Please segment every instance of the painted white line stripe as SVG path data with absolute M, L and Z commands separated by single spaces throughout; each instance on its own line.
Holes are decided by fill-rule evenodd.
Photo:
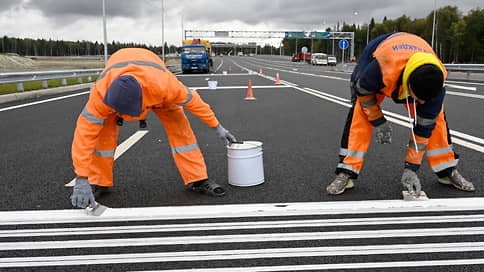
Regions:
M 222 74 L 216 74 L 212 73 L 210 74 L 186 74 L 176 76 L 178 77 L 211 77 L 215 76 L 220 77 L 237 76 L 247 76 L 250 74 L 246 73 L 227 73 L 226 75 Z
M 132 135 L 117 147 L 115 151 L 114 160 L 118 158 L 123 154 L 132 146 L 137 142 L 145 135 L 150 131 L 146 130 L 139 130 Z M 68 187 L 73 187 L 75 184 L 75 178 L 69 182 L 64 186 Z
M 121 156 L 123 154 L 137 142 L 150 131 L 146 130 L 139 130 L 132 135 L 117 147 L 115 153 L 114 158 L 115 160 Z
M 25 250 L 36 250 L 70 248 L 96 248 L 142 246 L 176 245 L 209 244 L 244 243 L 267 242 L 294 241 L 328 240 L 341 239 L 358 239 L 381 238 L 414 237 L 455 236 L 480 235 L 484 235 L 484 227 L 461 227 L 457 228 L 434 228 L 402 229 L 393 229 L 353 231 L 311 232 L 281 233 L 247 234 L 223 235 L 210 235 L 202 236 L 198 235 L 190 236 L 150 237 L 136 238 L 110 239 L 73 240 L 55 241 L 15 242 L 4 242 L 0 243 L 0 250 L 4 251 Z
M 0 109 L 0 112 L 16 109 L 34 105 L 50 102 L 64 99 L 68 98 L 82 95 L 90 93 L 90 91 L 86 91 L 84 92 L 78 93 L 64 96 L 52 98 L 44 100 L 28 103 L 14 106 L 3 108 Z
M 310 220 L 289 220 L 267 221 L 241 222 L 210 223 L 177 224 L 155 225 L 117 226 L 113 227 L 96 227 L 62 228 L 31 229 L 9 230 L 0 230 L 0 237 L 4 238 L 9 237 L 24 237 L 47 236 L 85 235 L 106 234 L 119 234 L 136 233 L 159 232 L 197 231 L 220 230 L 237 230 L 278 228 L 285 229 L 289 228 L 328 227 L 336 226 L 383 225 L 412 224 L 446 223 L 463 222 L 484 222 L 484 215 L 475 215 L 443 216 L 386 217 L 366 218 L 348 218 L 332 219 Z
M 100 216 L 87 216 L 84 210 L 78 209 L 54 210 L 19 211 L 0 211 L 0 225 L 46 224 L 63 223 L 109 222 L 159 220 L 193 219 L 212 218 L 244 218 L 249 217 L 286 216 L 350 214 L 367 214 L 413 212 L 436 212 L 453 211 L 484 210 L 484 198 L 476 197 L 469 198 L 454 198 L 430 199 L 426 201 L 380 200 L 317 202 L 285 203 L 241 204 L 182 206 L 146 207 L 142 208 L 114 208 L 108 209 Z
M 326 93 L 325 93 L 321 91 L 310 88 L 306 88 L 308 87 L 304 88 L 304 89 L 315 92 L 316 93 L 321 94 L 335 99 L 348 103 L 352 102 L 351 101 L 351 100 L 344 98 L 333 95 Z
M 417 244 L 379 245 L 355 246 L 325 247 L 278 248 L 234 250 L 194 251 L 170 252 L 139 253 L 117 254 L 87 255 L 61 256 L 39 257 L 26 257 L 0 258 L 0 267 L 28 267 L 54 265 L 52 266 L 73 265 L 117 264 L 125 263 L 174 262 L 221 260 L 281 258 L 310 257 L 339 256 L 364 255 L 405 254 L 430 253 L 482 251 L 484 247 L 484 243 L 480 242 L 474 243 L 439 243 Z
M 459 85 L 451 84 L 446 84 L 447 87 L 455 88 L 460 89 L 473 91 L 477 91 L 477 87 L 468 87 Z
M 253 89 L 276 88 L 288 88 L 288 86 L 282 85 L 266 85 L 264 86 L 252 86 Z M 216 90 L 221 89 L 248 89 L 248 86 L 218 86 L 217 85 Z M 189 87 L 190 89 L 201 90 L 209 90 L 209 89 L 208 85 L 207 87 Z
M 473 141 L 479 143 L 484 144 L 484 139 L 483 139 L 470 135 L 452 130 L 449 130 L 452 136 L 452 141 L 455 143 L 474 150 L 484 153 L 484 147 L 475 144 L 467 141 L 466 140 Z M 320 91 L 316 92 L 308 90 L 293 86 L 290 86 L 295 89 L 312 95 L 332 102 L 338 104 L 342 105 L 346 107 L 351 108 L 351 104 L 339 101 L 344 98 L 335 99 L 328 96 L 330 95 Z M 382 112 L 387 116 L 387 120 L 400 125 L 410 128 L 408 117 L 398 114 L 383 110 Z M 465 140 L 457 138 L 454 136 L 465 138 Z
M 446 94 L 449 94 L 457 96 L 469 97 L 473 98 L 484 99 L 484 95 L 471 94 L 458 92 L 448 91 L 446 91 Z
M 449 80 L 445 80 L 446 84 L 449 83 L 463 84 L 476 85 L 484 86 L 484 83 L 480 82 L 469 82 L 461 81 Z
M 441 260 L 419 261 L 409 261 L 387 262 L 377 262 L 355 263 L 322 264 L 300 265 L 274 266 L 235 267 L 210 268 L 188 269 L 155 270 L 143 272 L 265 272 L 288 271 L 304 271 L 308 270 L 315 271 L 342 269 L 360 269 L 383 268 L 420 267 L 445 266 L 479 265 L 484 264 L 484 259 L 456 259 L 454 260 Z

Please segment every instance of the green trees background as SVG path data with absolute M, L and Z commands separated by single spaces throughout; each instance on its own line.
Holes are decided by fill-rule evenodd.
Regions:
M 434 50 L 444 63 L 484 63 L 484 10 L 478 8 L 471 11 L 465 16 L 460 13 L 457 7 L 453 6 L 447 6 L 437 10 L 436 15 L 436 30 L 434 44 Z M 376 23 L 372 17 L 370 23 L 362 26 L 344 24 L 336 29 L 329 28 L 324 31 L 355 32 L 355 48 L 354 54 L 357 58 L 362 52 L 367 43 L 367 34 L 368 32 L 370 41 L 375 38 L 383 34 L 398 31 L 413 33 L 422 37 L 431 44 L 432 37 L 433 17 L 433 10 L 426 18 L 416 19 L 412 19 L 404 15 L 391 21 L 385 17 L 380 23 Z M 338 49 L 338 40 L 326 40 L 316 39 L 312 41 L 313 48 L 312 52 L 320 52 L 333 54 L 340 58 L 342 50 Z M 283 42 L 285 55 L 292 55 L 296 50 L 296 43 L 295 39 L 285 39 Z M 304 46 L 311 48 L 311 39 L 298 39 L 297 44 L 297 52 Z M 345 51 L 345 55 L 349 53 Z
M 484 10 L 477 8 L 470 11 L 465 16 L 454 6 L 447 6 L 436 10 L 436 30 L 434 46 L 435 51 L 444 63 L 484 63 Z M 101 43 L 88 41 L 66 41 L 38 39 L 18 38 L 3 36 L 0 41 L 0 53 L 16 53 L 29 56 L 70 56 L 103 55 L 105 46 Z M 372 17 L 369 24 L 361 25 L 352 25 L 344 23 L 334 29 L 328 28 L 324 31 L 355 32 L 355 41 L 354 54 L 357 58 L 362 52 L 367 43 L 367 33 L 369 40 L 386 33 L 397 31 L 409 32 L 421 36 L 431 44 L 433 20 L 433 11 L 425 18 L 412 19 L 405 15 L 393 20 L 385 18 L 380 22 L 376 22 Z M 283 55 L 291 55 L 305 46 L 312 52 L 322 52 L 336 55 L 340 60 L 342 52 L 338 47 L 338 40 L 304 39 L 297 39 L 297 49 L 295 39 L 283 39 Z M 144 44 L 132 43 L 122 43 L 114 41 L 108 44 L 108 55 L 121 48 L 132 47 L 140 47 L 149 49 L 156 53 L 161 53 L 161 46 L 148 46 Z M 266 45 L 259 48 L 258 52 L 264 54 L 279 54 L 279 48 Z M 173 53 L 179 50 L 180 45 L 174 45 L 168 46 L 165 42 L 165 53 Z M 345 51 L 345 59 L 349 59 L 349 50 Z

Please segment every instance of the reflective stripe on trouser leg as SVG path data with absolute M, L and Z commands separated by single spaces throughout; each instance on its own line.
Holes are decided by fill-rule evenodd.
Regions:
M 457 166 L 458 162 L 457 157 L 452 148 L 451 138 L 449 137 L 447 123 L 445 119 L 445 115 L 443 107 L 436 119 L 436 125 L 429 140 L 427 147 L 427 159 L 429 162 L 430 166 L 435 173 L 439 172 L 448 168 Z
M 354 173 L 355 177 L 358 175 L 361 170 L 364 160 L 364 156 L 366 153 L 370 144 L 373 126 L 371 124 L 368 120 L 368 118 L 362 109 L 360 103 L 355 103 L 348 113 L 343 135 L 341 140 L 340 159 L 336 172 L 341 172 L 342 168 L 348 170 Z M 385 97 L 382 95 L 377 95 L 378 105 L 380 104 Z
M 104 128 L 103 128 L 96 144 L 96 146 L 92 156 L 91 173 L 88 177 L 90 184 L 95 184 L 108 187 L 113 185 L 113 167 L 114 157 L 119 128 L 116 124 L 117 118 L 114 116 L 105 120 Z
M 202 153 L 198 147 L 196 138 L 185 115 L 181 106 L 164 104 L 161 108 L 154 108 L 153 110 L 164 126 L 172 149 L 172 154 L 178 169 L 183 179 L 185 184 L 201 180 L 208 178 L 206 166 Z

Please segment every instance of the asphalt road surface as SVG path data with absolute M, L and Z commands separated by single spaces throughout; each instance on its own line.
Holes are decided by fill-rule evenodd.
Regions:
M 387 145 L 371 144 L 363 168 L 354 188 L 339 196 L 329 196 L 324 189 L 333 179 L 338 157 L 340 139 L 350 105 L 349 74 L 342 68 L 320 67 L 291 62 L 281 57 L 224 57 L 215 58 L 216 73 L 212 74 L 177 74 L 179 80 L 189 87 L 197 90 L 214 111 L 221 123 L 241 141 L 263 141 L 264 184 L 251 187 L 238 187 L 227 184 L 227 151 L 213 130 L 191 113 L 187 113 L 208 167 L 209 177 L 226 187 L 227 196 L 214 198 L 187 191 L 172 159 L 167 137 L 162 125 L 154 114 L 148 114 L 148 127 L 140 132 L 137 122 L 126 122 L 120 130 L 118 153 L 114 168 L 114 188 L 98 202 L 110 207 L 103 215 L 96 217 L 70 206 L 71 187 L 63 186 L 74 178 L 70 150 L 76 120 L 88 98 L 88 89 L 34 100 L 0 104 L 0 130 L 2 134 L 0 145 L 0 269 L 23 271 L 337 271 L 484 271 L 484 119 L 484 81 L 448 80 L 445 108 L 456 152 L 460 155 L 459 171 L 477 187 L 475 192 L 462 192 L 439 183 L 425 160 L 419 172 L 423 188 L 430 199 L 426 201 L 402 201 L 400 179 L 410 133 L 404 108 L 388 99 L 381 105 L 393 126 L 393 144 Z M 249 80 L 252 85 L 255 101 L 245 101 Z M 218 81 L 217 89 L 209 90 L 207 81 Z M 276 72 L 282 83 L 275 86 Z

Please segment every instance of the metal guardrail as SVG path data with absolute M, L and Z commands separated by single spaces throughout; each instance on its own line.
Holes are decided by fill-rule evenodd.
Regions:
M 78 83 L 83 83 L 83 77 L 88 77 L 88 82 L 92 82 L 92 77 L 100 74 L 103 69 L 85 69 L 81 70 L 75 70 L 53 71 L 24 72 L 0 73 L 0 84 L 6 84 L 17 83 L 17 91 L 24 91 L 23 83 L 27 82 L 38 81 L 42 81 L 42 88 L 48 88 L 48 80 L 62 79 L 62 85 L 67 85 L 67 78 L 78 78 Z
M 444 65 L 448 71 L 453 71 L 472 72 L 484 72 L 484 64 L 444 64 Z
M 104 70 L 100 68 L 98 69 L 68 70 L 56 71 L 48 71 L 24 72 L 0 73 L 0 84 L 8 84 L 17 83 L 17 91 L 24 91 L 24 87 L 23 85 L 25 82 L 42 81 L 42 88 L 48 88 L 48 80 L 62 79 L 61 85 L 67 85 L 67 78 L 78 78 L 78 83 L 83 83 L 83 78 L 87 77 L 88 82 L 92 82 L 92 77 L 97 76 Z M 181 70 L 181 65 L 167 65 L 167 68 L 171 71 L 177 71 Z

